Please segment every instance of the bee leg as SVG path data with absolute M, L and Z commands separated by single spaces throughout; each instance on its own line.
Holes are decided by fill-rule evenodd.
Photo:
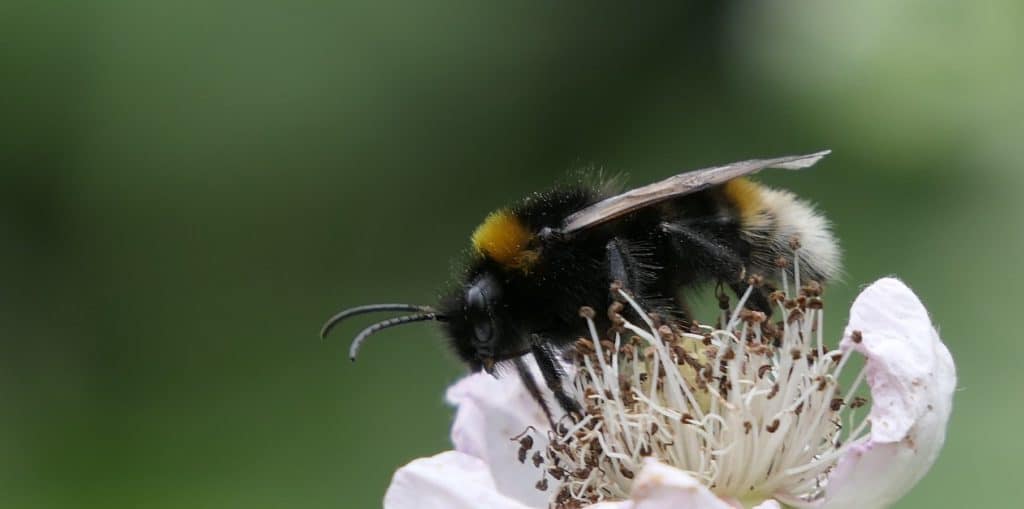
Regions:
M 533 399 L 538 403 L 552 428 L 555 429 L 555 422 L 553 418 L 549 407 L 543 395 L 540 390 L 536 380 L 528 365 L 521 356 L 514 359 L 514 364 L 517 372 L 522 382 Z
M 739 281 L 743 272 L 744 263 L 736 251 L 725 245 L 716 241 L 708 235 L 682 224 L 668 222 L 664 222 L 659 226 L 674 242 L 673 247 L 681 256 L 707 268 L 721 280 L 730 282 Z
M 554 395 L 563 411 L 575 418 L 581 418 L 583 414 L 580 404 L 565 391 L 562 381 L 564 374 L 558 363 L 555 353 L 549 344 L 541 336 L 534 334 L 531 337 L 531 350 L 536 360 L 547 385 Z
M 662 230 L 675 240 L 677 249 L 692 259 L 710 269 L 717 277 L 719 281 L 727 283 L 737 296 L 742 296 L 746 291 L 749 285 L 742 280 L 744 272 L 744 263 L 735 250 L 687 226 L 676 223 L 665 222 L 661 224 Z M 744 306 L 771 315 L 771 306 L 764 292 L 758 288 L 754 288 Z
M 618 288 L 624 289 L 646 309 L 653 309 L 645 299 L 649 290 L 643 282 L 643 270 L 651 271 L 650 265 L 645 269 L 630 249 L 629 242 L 616 236 L 606 244 L 606 261 L 610 286 L 610 302 L 626 303 Z M 643 320 L 629 305 L 621 312 L 633 320 Z
M 661 224 L 661 229 L 676 241 L 676 249 L 703 266 L 710 268 L 720 282 L 726 283 L 738 296 L 742 296 L 746 291 L 749 285 L 742 280 L 744 272 L 744 263 L 735 250 L 694 229 L 682 224 L 665 222 Z M 764 292 L 758 288 L 754 288 L 744 306 L 771 315 L 771 306 Z

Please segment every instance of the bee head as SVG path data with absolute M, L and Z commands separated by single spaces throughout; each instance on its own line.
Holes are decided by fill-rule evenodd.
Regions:
M 460 358 L 470 366 L 473 371 L 483 370 L 489 373 L 494 373 L 496 363 L 522 355 L 528 350 L 511 325 L 515 322 L 509 315 L 509 309 L 504 299 L 504 289 L 498 277 L 490 272 L 482 272 L 454 291 L 441 307 L 448 319 L 444 325 L 453 346 Z

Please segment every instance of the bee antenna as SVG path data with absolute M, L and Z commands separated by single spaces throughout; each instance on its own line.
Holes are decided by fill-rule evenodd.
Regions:
M 445 316 L 432 311 L 422 314 L 401 316 L 382 321 L 374 324 L 361 331 L 353 340 L 350 347 L 349 354 L 350 360 L 355 361 L 359 349 L 362 343 L 370 336 L 375 333 L 385 329 L 404 324 L 423 321 L 433 320 L 442 321 L 446 320 Z
M 322 328 L 320 334 L 321 339 L 324 339 L 336 325 L 347 318 L 358 315 L 367 313 L 383 311 L 415 311 L 423 313 L 433 313 L 434 311 L 431 307 L 406 304 L 374 304 L 350 308 L 342 311 L 329 318 Z

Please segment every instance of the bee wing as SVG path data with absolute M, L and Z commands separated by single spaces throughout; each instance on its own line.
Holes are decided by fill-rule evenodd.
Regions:
M 832 151 L 825 150 L 816 153 L 767 159 L 747 160 L 709 168 L 700 169 L 676 175 L 654 183 L 634 189 L 606 199 L 580 210 L 567 217 L 562 225 L 561 232 L 567 234 L 577 232 L 610 221 L 628 213 L 672 198 L 685 195 L 769 168 L 797 170 L 812 166 Z

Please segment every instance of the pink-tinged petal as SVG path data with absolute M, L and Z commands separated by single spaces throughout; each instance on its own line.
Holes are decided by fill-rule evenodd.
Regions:
M 479 373 L 467 376 L 448 389 L 447 400 L 458 407 L 451 433 L 452 441 L 457 451 L 479 458 L 486 464 L 500 491 L 530 506 L 546 507 L 550 493 L 537 490 L 534 486 L 541 478 L 541 471 L 532 464 L 530 457 L 536 451 L 542 451 L 548 444 L 542 437 L 549 426 L 542 411 L 526 390 L 516 374 L 511 370 L 497 379 L 490 375 Z M 529 452 L 525 463 L 520 463 L 517 458 L 519 444 L 509 439 L 520 434 L 531 425 L 539 432 L 534 434 L 535 443 Z M 535 366 L 531 356 L 527 356 L 528 364 Z
M 870 436 L 866 442 L 853 447 L 841 458 L 835 470 L 830 474 L 822 506 L 829 508 L 878 508 L 888 506 L 904 495 L 924 476 L 936 459 L 944 442 L 956 381 L 955 367 L 951 356 L 932 324 L 925 308 L 913 292 L 898 279 L 886 278 L 878 281 L 863 291 L 853 304 L 841 349 L 854 349 L 866 357 L 865 371 L 872 398 Z
M 531 509 L 530 507 L 499 492 L 492 479 L 486 464 L 478 458 L 455 451 L 448 451 L 432 457 L 415 460 L 396 471 L 384 498 L 383 505 L 384 509 L 477 509 L 482 508 L 505 509 Z
M 648 459 L 633 485 L 631 499 L 626 501 L 603 502 L 587 506 L 585 509 L 741 509 L 746 506 L 735 500 L 724 500 L 718 497 L 697 480 L 682 470 L 664 464 L 652 459 Z M 766 500 L 752 509 L 782 509 L 781 505 L 774 500 Z
M 633 484 L 631 495 L 632 505 L 622 507 L 624 509 L 734 509 L 735 506 L 719 498 L 696 479 L 681 470 L 650 459 L 645 464 Z

